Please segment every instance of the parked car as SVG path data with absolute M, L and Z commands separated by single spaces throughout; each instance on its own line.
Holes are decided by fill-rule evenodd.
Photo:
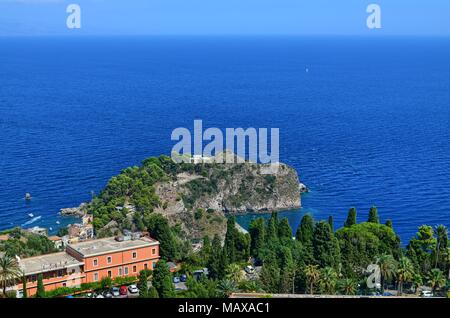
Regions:
M 127 295 L 128 293 L 127 287 L 125 286 L 121 286 L 119 289 L 120 296 L 121 295 Z
M 115 297 L 116 297 L 120 296 L 120 292 L 118 287 L 112 287 L 111 290 L 112 295 Z
M 139 292 L 139 291 L 136 285 L 131 285 L 128 287 L 128 291 L 132 294 L 140 293 Z
M 180 281 L 182 282 L 186 282 L 187 280 L 187 275 L 184 274 L 180 276 Z
M 99 294 L 95 297 L 98 298 L 106 298 L 101 294 Z
M 245 268 L 245 272 L 249 274 L 253 274 L 255 271 L 254 267 L 250 265 L 247 265 Z
M 113 298 L 113 294 L 110 292 L 112 291 L 106 290 L 103 292 L 103 296 L 106 298 Z
M 175 283 L 175 284 L 180 282 L 180 278 L 178 276 L 174 276 L 176 277 L 173 277 L 173 283 Z
M 431 291 L 427 290 L 423 290 L 421 294 L 422 297 L 433 297 L 433 293 Z

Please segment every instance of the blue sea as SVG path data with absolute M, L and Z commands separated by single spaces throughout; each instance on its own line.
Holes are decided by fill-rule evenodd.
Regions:
M 150 156 L 169 154 L 174 143 L 169 139 L 173 129 L 179 127 L 193 128 L 193 119 L 202 119 L 204 127 L 280 128 L 280 160 L 293 166 L 311 192 L 304 196 L 302 210 L 281 213 L 295 229 L 304 213 L 312 213 L 317 220 L 334 216 L 336 229 L 342 225 L 350 207 L 357 207 L 359 221 L 366 220 L 370 206 L 377 205 L 383 222 L 390 218 L 404 243 L 413 236 L 420 225 L 450 224 L 450 38 L 277 37 L 18 37 L 0 38 L 0 231 L 18 225 L 52 227 L 53 231 L 74 220 L 58 217 L 59 208 L 76 206 L 101 190 L 110 177 Z M 239 223 L 248 224 L 252 216 L 239 217 Z M 29 203 L 23 199 L 28 191 L 33 197 Z

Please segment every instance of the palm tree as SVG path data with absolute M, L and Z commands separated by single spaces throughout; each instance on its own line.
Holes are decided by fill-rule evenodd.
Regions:
M 305 274 L 309 291 L 311 295 L 314 293 L 314 286 L 319 282 L 320 278 L 320 272 L 318 268 L 318 265 L 307 265 L 304 270 L 304 274 Z
M 414 273 L 412 280 L 412 287 L 415 293 L 417 294 L 417 292 L 420 286 L 422 286 L 423 282 L 422 277 L 419 273 Z
M 321 271 L 320 278 L 320 284 L 323 291 L 327 294 L 334 294 L 338 275 L 337 274 L 335 270 L 331 267 L 326 267 Z
M 448 269 L 449 267 L 448 274 L 448 279 L 450 279 L 450 248 L 447 248 L 447 260 L 446 258 Z
M 230 264 L 226 269 L 226 277 L 227 279 L 232 281 L 237 284 L 243 279 L 243 272 L 238 264 Z
M 397 275 L 398 287 L 398 291 L 399 295 L 402 295 L 403 291 L 403 283 L 411 281 L 413 278 L 414 273 L 414 269 L 412 264 L 410 260 L 406 257 L 402 256 L 398 264 L 396 273 Z
M 340 289 L 342 294 L 347 295 L 355 295 L 356 293 L 357 285 L 355 281 L 351 279 L 347 278 L 348 279 L 343 279 L 340 283 Z
M 384 293 L 385 281 L 393 277 L 395 273 L 396 266 L 396 262 L 392 255 L 388 254 L 383 254 L 376 259 L 376 263 L 379 267 L 380 269 L 380 276 L 381 292 Z
M 441 224 L 435 227 L 434 231 L 436 235 L 437 239 L 437 241 L 435 253 L 436 254 L 435 261 L 435 268 L 438 268 L 439 254 L 442 247 L 447 248 L 448 242 L 448 231 L 447 227 Z
M 6 295 L 6 288 L 11 285 L 15 284 L 16 280 L 20 279 L 23 275 L 19 265 L 16 259 L 10 257 L 5 254 L 4 256 L 0 257 L 0 286 L 2 289 L 4 298 Z
M 430 271 L 428 278 L 428 282 L 431 286 L 433 292 L 433 294 L 435 290 L 444 286 L 445 286 L 446 282 L 446 280 L 444 276 L 442 271 L 436 268 Z
M 237 287 L 234 281 L 227 279 L 223 279 L 225 280 L 221 280 L 218 285 L 218 290 L 223 296 L 228 297 L 233 293 L 238 291 Z

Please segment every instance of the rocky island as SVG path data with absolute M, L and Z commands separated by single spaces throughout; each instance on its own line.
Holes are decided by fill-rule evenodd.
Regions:
M 112 178 L 100 195 L 87 205 L 87 210 L 94 214 L 94 225 L 98 236 L 116 235 L 126 229 L 133 230 L 144 230 L 151 215 L 160 214 L 168 220 L 170 225 L 177 227 L 180 233 L 187 238 L 199 239 L 207 235 L 211 237 L 217 234 L 223 236 L 226 229 L 226 216 L 233 214 L 268 212 L 299 208 L 301 204 L 300 193 L 306 191 L 306 187 L 299 182 L 299 177 L 294 169 L 284 164 L 280 164 L 276 174 L 262 174 L 261 172 L 265 165 L 248 162 L 229 164 L 211 162 L 203 163 L 175 163 L 169 156 L 145 159 L 140 167 L 131 167 L 124 170 L 117 176 Z

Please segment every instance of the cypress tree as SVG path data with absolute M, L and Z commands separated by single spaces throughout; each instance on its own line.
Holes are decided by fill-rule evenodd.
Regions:
M 148 222 L 147 227 L 152 237 L 160 242 L 160 254 L 161 258 L 168 260 L 174 260 L 178 259 L 179 255 L 178 250 L 178 246 L 176 238 L 166 219 L 162 215 L 157 214 L 157 215 L 152 216 Z
M 285 240 L 289 241 L 292 240 L 292 230 L 287 219 L 288 218 L 283 218 L 279 224 L 278 229 L 278 236 L 280 240 Z
M 250 251 L 251 256 L 258 258 L 260 257 L 260 254 L 265 242 L 265 230 L 264 219 L 262 218 L 257 218 L 259 219 L 252 220 L 249 226 L 249 233 L 251 238 L 251 242 Z
M 158 293 L 161 298 L 169 298 L 174 297 L 175 293 L 174 287 L 172 281 L 172 275 L 167 264 L 165 260 L 159 260 L 156 264 L 153 274 L 152 284 L 156 289 Z
M 23 276 L 22 279 L 23 290 L 23 294 L 22 298 L 28 298 L 27 287 L 27 281 L 25 276 Z
M 392 220 L 388 219 L 385 224 L 387 227 L 393 228 L 393 225 Z
M 369 213 L 368 222 L 371 223 L 375 223 L 379 224 L 380 222 L 379 216 L 378 215 L 378 211 L 376 207 L 374 206 L 373 205 L 370 209 Z
M 227 225 L 227 232 L 225 235 L 225 242 L 224 247 L 227 252 L 227 263 L 233 263 L 242 260 L 243 255 L 247 254 L 248 249 L 245 245 L 251 243 L 246 241 L 243 236 L 236 227 L 236 219 L 233 215 L 232 217 L 228 218 Z
M 285 246 L 281 246 L 278 252 L 278 256 L 280 271 L 280 279 L 279 292 L 284 293 L 288 293 L 292 292 L 293 281 L 294 277 L 294 261 L 290 247 Z
M 225 269 L 227 265 L 227 253 L 226 248 L 222 248 L 220 238 L 216 235 L 212 242 L 212 254 L 208 264 L 209 274 L 210 279 L 222 279 L 225 275 Z
M 314 220 L 309 214 L 305 214 L 302 218 L 301 222 L 296 232 L 296 240 L 300 242 L 304 249 L 304 258 L 305 264 L 309 264 L 313 263 L 314 259 L 313 254 L 313 248 L 312 241 L 314 229 Z
M 334 232 L 334 220 L 332 215 L 330 215 L 328 219 L 328 223 L 330 227 L 332 232 Z
M 317 223 L 314 230 L 313 243 L 313 248 L 314 258 L 316 262 L 321 268 L 330 267 L 337 269 L 340 261 L 340 253 L 339 244 L 337 239 L 334 235 L 328 223 L 324 221 L 320 221 L 322 222 Z
M 276 293 L 279 291 L 280 281 L 280 269 L 274 255 L 269 255 L 264 261 L 263 266 L 261 272 L 260 279 L 264 289 L 267 292 Z
M 311 242 L 312 240 L 314 229 L 314 221 L 312 217 L 308 214 L 305 214 L 301 220 L 301 222 L 296 232 L 296 239 L 302 243 L 303 244 L 307 244 Z
M 212 255 L 212 248 L 211 241 L 208 236 L 205 236 L 203 240 L 203 245 L 201 251 L 199 252 L 199 256 L 202 261 L 202 263 L 207 264 L 208 264 L 210 259 Z
M 137 286 L 139 290 L 139 297 L 143 298 L 147 298 L 148 296 L 148 284 L 147 280 L 148 280 L 147 272 L 146 270 L 142 270 L 139 274 L 139 279 L 138 286 Z
M 347 219 L 344 224 L 344 227 L 350 227 L 355 224 L 356 224 L 356 218 L 357 214 L 356 207 L 355 209 L 354 207 L 350 209 L 348 213 Z
M 267 227 L 266 233 L 267 235 L 267 240 L 273 242 L 274 242 L 278 240 L 278 215 L 276 212 L 272 212 L 272 214 L 268 222 Z
M 159 296 L 158 292 L 154 286 L 153 286 L 149 289 L 147 297 L 150 298 L 159 298 Z
M 37 287 L 36 298 L 45 298 L 45 289 L 43 283 L 43 275 L 41 274 L 39 274 L 37 280 Z

